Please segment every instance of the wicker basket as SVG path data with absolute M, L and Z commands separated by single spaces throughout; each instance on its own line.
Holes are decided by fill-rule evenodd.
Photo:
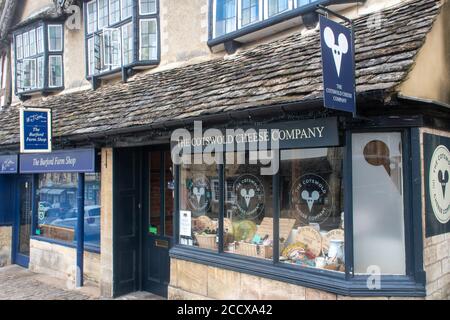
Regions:
M 217 238 L 216 234 L 196 234 L 195 237 L 200 248 L 209 249 L 217 249 L 216 236 Z
M 273 255 L 273 249 L 271 245 L 260 245 L 239 241 L 236 247 L 236 253 L 247 256 L 249 256 L 267 259 L 271 259 Z

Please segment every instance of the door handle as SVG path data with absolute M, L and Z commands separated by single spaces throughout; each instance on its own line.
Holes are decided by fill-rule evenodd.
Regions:
M 165 240 L 161 240 L 157 239 L 156 241 L 155 239 L 155 245 L 156 247 L 168 249 L 169 247 L 169 242 Z

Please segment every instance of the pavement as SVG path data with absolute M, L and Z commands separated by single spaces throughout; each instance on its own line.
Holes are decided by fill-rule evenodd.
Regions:
M 88 284 L 81 288 L 76 288 L 64 281 L 47 275 L 34 273 L 29 270 L 16 265 L 10 265 L 0 268 L 0 300 L 100 300 L 106 299 L 101 297 L 98 287 Z M 116 298 L 118 300 L 162 300 L 163 298 L 147 292 L 136 292 Z

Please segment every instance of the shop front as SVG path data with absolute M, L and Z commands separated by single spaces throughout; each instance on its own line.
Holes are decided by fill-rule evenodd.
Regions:
M 49 153 L 33 154 L 23 154 L 11 156 L 2 156 L 7 162 L 8 158 L 17 159 L 16 167 L 17 171 L 1 177 L 2 187 L 5 191 L 3 196 L 10 195 L 4 206 L 5 213 L 11 211 L 10 218 L 12 227 L 11 254 L 12 262 L 35 271 L 52 274 L 58 277 L 75 279 L 77 269 L 83 271 L 83 260 L 76 259 L 77 254 L 86 252 L 88 265 L 94 259 L 91 255 L 100 255 L 100 177 L 97 152 L 92 148 L 81 149 L 60 150 Z M 88 267 L 86 278 L 98 283 L 98 276 L 92 276 L 89 272 L 92 268 Z M 80 229 L 80 215 L 83 223 Z
M 239 128 L 235 125 L 218 125 L 216 129 L 206 128 L 198 135 L 183 131 L 174 136 L 172 154 L 179 162 L 175 167 L 176 200 L 174 246 L 170 251 L 171 267 L 169 299 L 326 299 L 361 297 L 425 297 L 427 284 L 423 261 L 423 248 L 428 246 L 430 240 L 422 237 L 424 212 L 421 205 L 422 184 L 421 171 L 424 151 L 420 143 L 425 119 L 406 116 L 369 118 L 361 120 L 342 115 L 338 117 L 317 117 L 313 119 L 290 121 L 258 119 Z M 449 132 L 444 130 L 439 133 L 448 136 Z M 442 206 L 448 209 L 448 201 Z

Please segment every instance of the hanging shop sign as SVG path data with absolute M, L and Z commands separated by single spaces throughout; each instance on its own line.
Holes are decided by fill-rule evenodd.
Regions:
M 211 149 L 227 151 L 246 150 L 267 150 L 271 148 L 276 144 L 279 149 L 288 149 L 339 146 L 338 119 L 334 117 L 308 120 L 294 121 L 265 124 L 253 127 L 221 129 L 210 129 L 203 131 L 200 121 L 194 125 L 194 134 L 185 129 L 182 129 L 172 135 L 172 148 L 176 148 L 181 152 L 186 154 L 195 153 L 200 153 Z
M 320 23 L 321 45 L 322 56 L 324 95 L 324 107 L 354 113 L 356 111 L 355 88 L 355 70 L 354 43 L 352 30 L 323 16 L 320 16 Z
M 25 154 L 20 156 L 20 173 L 37 173 L 60 172 L 95 172 L 95 149 L 89 149 L 77 149 L 56 151 L 46 154 Z
M 20 110 L 20 149 L 21 153 L 46 153 L 51 152 L 52 148 L 51 138 L 52 127 L 51 125 L 52 121 L 50 109 L 22 108 Z
M 18 156 L 16 155 L 0 155 L 0 174 L 14 174 L 18 172 Z
M 450 138 L 431 134 L 424 134 L 423 138 L 425 169 L 425 179 L 426 217 L 426 237 L 429 237 L 450 232 L 450 142 Z

